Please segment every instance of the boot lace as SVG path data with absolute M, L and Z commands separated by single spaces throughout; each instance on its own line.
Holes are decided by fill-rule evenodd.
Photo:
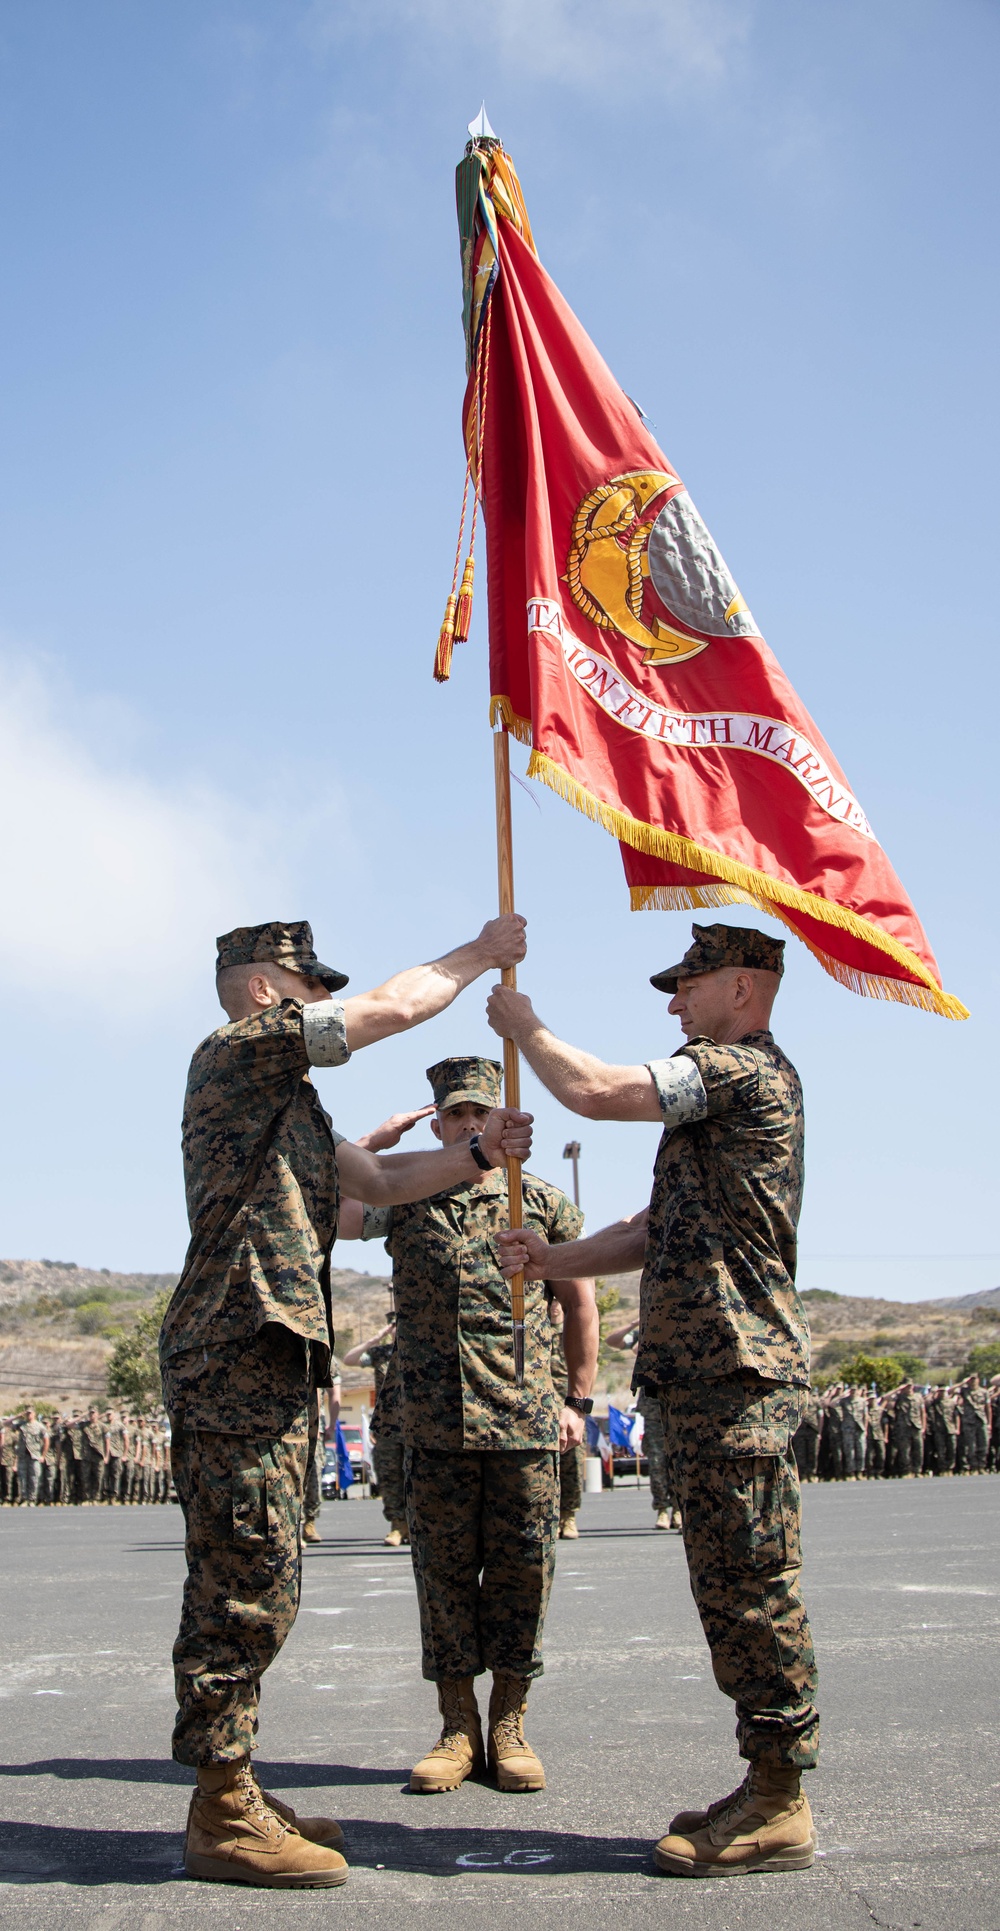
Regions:
M 255 1820 L 271 1828 L 275 1822 L 281 1828 L 285 1828 L 284 1821 L 267 1805 L 250 1763 L 246 1763 L 242 1767 L 235 1781 L 235 1787 L 239 1792 L 247 1812 L 254 1816 Z

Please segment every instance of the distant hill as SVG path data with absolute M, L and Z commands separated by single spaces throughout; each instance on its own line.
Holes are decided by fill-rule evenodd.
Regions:
M 959 1311 L 968 1310 L 984 1306 L 1000 1307 L 1000 1285 L 993 1288 L 970 1293 L 962 1296 L 929 1301 L 922 1304 L 928 1307 Z
M 0 1259 L 0 1307 L 12 1307 L 42 1298 L 63 1303 L 68 1307 L 90 1300 L 108 1299 L 114 1301 L 152 1298 L 159 1292 L 173 1290 L 179 1273 L 129 1273 L 83 1267 L 75 1263 L 45 1259 L 37 1260 Z M 376 1276 L 351 1269 L 333 1269 L 330 1274 L 334 1298 L 353 1297 L 388 1285 L 388 1276 Z

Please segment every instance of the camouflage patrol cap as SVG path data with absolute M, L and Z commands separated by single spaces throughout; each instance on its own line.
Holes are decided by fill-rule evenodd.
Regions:
M 332 992 L 348 984 L 348 976 L 320 962 L 314 950 L 312 928 L 307 921 L 284 922 L 273 921 L 262 925 L 235 929 L 217 939 L 217 972 L 234 965 L 274 963 L 288 970 L 318 979 Z
M 459 1056 L 443 1060 L 427 1069 L 427 1077 L 431 1084 L 436 1107 L 441 1111 L 465 1103 L 491 1108 L 497 1107 L 500 1103 L 502 1068 L 498 1061 L 474 1056 Z
M 678 979 L 698 976 L 729 967 L 742 967 L 782 974 L 785 943 L 753 928 L 741 928 L 718 923 L 708 927 L 692 923 L 693 942 L 679 963 L 651 977 L 650 983 L 657 989 L 672 994 L 676 992 Z

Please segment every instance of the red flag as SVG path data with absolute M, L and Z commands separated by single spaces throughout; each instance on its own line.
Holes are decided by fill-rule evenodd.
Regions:
M 480 489 L 487 531 L 492 718 L 532 746 L 529 770 L 619 838 L 634 908 L 751 903 L 788 924 L 833 976 L 860 993 L 903 1001 L 958 1019 L 965 1007 L 943 991 L 934 957 L 917 917 L 840 766 L 768 648 L 688 492 L 537 258 L 513 166 L 497 141 L 477 138 L 457 171 L 470 376 L 465 405 L 466 446 Z

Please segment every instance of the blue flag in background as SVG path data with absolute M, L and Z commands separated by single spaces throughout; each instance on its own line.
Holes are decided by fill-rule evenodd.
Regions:
M 612 1446 L 616 1446 L 631 1449 L 631 1434 L 634 1420 L 633 1416 L 609 1404 L 608 1413 L 608 1431 Z
M 338 1473 L 338 1479 L 341 1490 L 346 1489 L 354 1483 L 354 1476 L 345 1439 L 342 1428 L 339 1421 L 336 1426 L 335 1439 Z

